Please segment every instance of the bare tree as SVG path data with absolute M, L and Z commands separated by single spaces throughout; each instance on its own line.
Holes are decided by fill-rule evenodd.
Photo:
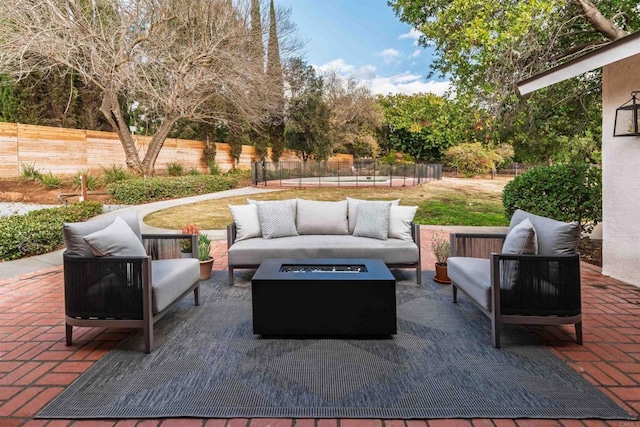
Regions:
M 364 144 L 369 147 L 366 151 L 374 157 L 377 153 L 378 145 L 375 137 L 382 125 L 383 119 L 382 109 L 368 87 L 362 85 L 352 76 L 341 76 L 336 70 L 330 70 L 323 75 L 324 81 L 324 98 L 328 105 L 331 112 L 331 126 L 330 137 L 335 148 L 345 147 L 347 151 L 354 153 L 354 147 Z
M 182 119 L 225 124 L 231 128 L 237 123 L 259 123 L 272 106 L 269 82 L 261 65 L 251 60 L 250 8 L 246 1 L 211 0 L 20 0 L 14 2 L 0 1 L 0 71 L 19 79 L 34 71 L 44 71 L 61 66 L 81 76 L 84 81 L 98 87 L 102 93 L 101 111 L 120 138 L 129 168 L 144 175 L 153 174 L 155 162 L 168 134 L 176 122 Z M 142 159 L 124 113 L 127 106 L 121 103 L 122 98 L 133 100 L 161 120 Z

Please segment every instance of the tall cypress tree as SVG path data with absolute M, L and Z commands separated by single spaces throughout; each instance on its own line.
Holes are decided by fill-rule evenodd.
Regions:
M 251 5 L 251 36 L 252 44 L 251 48 L 254 56 L 254 60 L 259 64 L 262 70 L 264 70 L 264 51 L 262 35 L 260 0 L 252 0 Z M 261 131 L 252 127 L 249 131 L 249 135 L 248 136 L 253 144 L 260 159 L 262 160 L 266 157 L 268 141 Z
M 273 95 L 277 101 L 277 111 L 270 116 L 268 126 L 269 137 L 272 147 L 272 160 L 277 163 L 285 147 L 284 130 L 284 87 L 282 70 L 277 33 L 277 26 L 274 1 L 270 0 L 270 10 L 269 37 L 267 49 L 267 74 L 269 77 L 269 81 L 273 83 L 274 91 Z

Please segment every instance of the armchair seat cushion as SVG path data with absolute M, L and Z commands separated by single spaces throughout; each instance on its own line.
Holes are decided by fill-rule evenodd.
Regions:
M 178 298 L 196 282 L 198 282 L 200 274 L 199 261 L 195 258 L 180 258 L 178 259 L 171 259 L 155 260 L 151 262 L 152 286 L 152 308 L 154 315 L 167 307 Z
M 467 257 L 450 257 L 447 262 L 448 270 L 448 276 L 457 286 L 471 297 L 478 305 L 487 310 L 491 311 L 491 292 L 490 261 L 489 259 Z

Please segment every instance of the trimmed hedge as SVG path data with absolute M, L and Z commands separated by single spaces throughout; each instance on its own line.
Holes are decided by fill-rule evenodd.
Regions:
M 184 197 L 210 193 L 236 188 L 238 181 L 237 176 L 225 175 L 221 176 L 203 175 L 195 176 L 167 177 L 138 178 L 130 179 L 109 184 L 106 188 L 110 194 L 117 202 L 127 204 L 138 204 L 167 199 Z
M 548 217 L 565 222 L 578 221 L 583 232 L 587 233 L 591 231 L 596 224 L 602 221 L 602 173 L 600 169 L 586 164 L 569 164 L 534 168 L 513 179 L 504 188 L 502 197 L 506 215 L 509 219 L 518 208 L 539 215 Z
M 77 203 L 64 207 L 42 209 L 30 212 L 24 215 L 17 215 L 0 218 L 0 259 L 7 261 L 50 252 L 59 248 L 63 243 L 62 227 L 64 222 L 75 222 L 84 221 L 103 212 L 102 203 L 91 201 L 86 202 Z

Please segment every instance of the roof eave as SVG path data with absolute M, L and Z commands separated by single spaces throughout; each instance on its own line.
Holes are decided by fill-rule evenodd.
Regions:
M 580 75 L 590 71 L 607 65 L 640 53 L 640 31 L 619 39 L 577 58 L 517 83 L 518 90 L 523 95 Z

